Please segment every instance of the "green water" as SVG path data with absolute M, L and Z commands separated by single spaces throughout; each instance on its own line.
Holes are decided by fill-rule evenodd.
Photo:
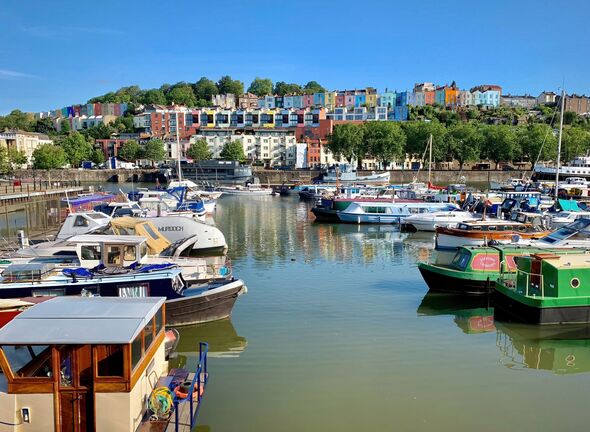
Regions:
M 227 238 L 235 272 L 248 286 L 248 294 L 238 299 L 231 320 L 182 329 L 177 363 L 194 367 L 196 359 L 193 348 L 200 339 L 211 342 L 210 381 L 199 419 L 199 430 L 224 431 L 502 431 L 506 430 L 567 431 L 587 430 L 590 416 L 587 404 L 590 381 L 590 346 L 586 328 L 560 328 L 541 331 L 534 327 L 494 322 L 493 311 L 486 298 L 464 299 L 453 296 L 427 294 L 427 289 L 416 267 L 416 260 L 429 257 L 432 238 L 398 233 L 391 227 L 313 224 L 309 205 L 291 197 L 244 198 L 227 196 L 220 199 L 215 219 Z

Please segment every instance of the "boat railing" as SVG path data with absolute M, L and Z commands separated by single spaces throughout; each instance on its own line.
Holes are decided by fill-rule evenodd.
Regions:
M 505 286 L 515 291 L 518 289 L 518 282 L 523 276 L 525 281 L 524 288 L 524 295 L 527 296 L 539 297 L 544 298 L 544 274 L 528 272 L 520 269 L 516 269 L 516 273 L 508 274 L 504 274 L 500 281 Z
M 178 432 L 181 425 L 181 420 L 179 411 L 179 407 L 183 404 L 188 403 L 190 409 L 189 414 L 190 430 L 192 430 L 196 423 L 196 419 L 201 405 L 201 401 L 209 378 L 207 367 L 208 343 L 204 342 L 199 342 L 199 361 L 187 395 L 186 397 L 182 398 L 174 394 L 174 422 L 175 432 Z M 195 403 L 197 404 L 195 409 Z

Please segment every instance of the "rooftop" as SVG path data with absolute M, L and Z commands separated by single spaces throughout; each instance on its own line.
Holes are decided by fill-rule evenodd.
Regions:
M 30 345 L 80 344 L 127 344 L 132 342 L 165 302 L 165 298 L 154 297 L 134 298 L 106 297 L 57 297 L 36 305 L 24 311 L 0 330 L 0 345 L 13 345 L 17 344 Z

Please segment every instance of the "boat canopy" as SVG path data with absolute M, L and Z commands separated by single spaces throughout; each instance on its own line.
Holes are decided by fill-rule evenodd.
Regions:
M 166 298 L 154 297 L 130 298 L 108 297 L 82 297 L 64 296 L 48 300 L 24 311 L 3 327 L 0 331 L 0 345 L 45 345 L 68 344 L 129 344 L 133 341 L 161 308 Z
M 558 199 L 558 205 L 562 210 L 567 211 L 577 212 L 578 211 L 582 211 L 582 210 L 578 205 L 577 201 L 573 200 Z
M 154 254 L 159 254 L 172 244 L 165 238 L 152 223 L 144 219 L 140 219 L 127 216 L 128 217 L 120 217 L 112 219 L 110 225 L 114 233 L 121 235 L 128 235 L 145 237 L 150 252 Z

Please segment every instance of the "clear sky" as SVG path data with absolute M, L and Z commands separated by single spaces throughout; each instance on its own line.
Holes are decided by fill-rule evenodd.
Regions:
M 590 93 L 590 1 L 586 0 L 429 0 L 398 1 L 392 0 L 288 0 L 236 0 L 150 1 L 115 0 L 89 1 L 2 0 L 0 8 L 0 115 L 14 108 L 30 111 L 47 110 L 84 102 L 91 97 L 135 83 L 145 89 L 179 81 L 194 82 L 204 75 L 215 80 L 226 73 L 248 84 L 255 76 L 300 83 L 316 80 L 329 89 L 338 89 L 373 86 L 379 89 L 410 89 L 415 82 L 428 81 L 443 84 L 455 80 L 461 88 L 485 83 L 502 85 L 505 93 L 528 93 L 536 95 L 543 90 L 557 90 L 564 79 L 567 92 Z

